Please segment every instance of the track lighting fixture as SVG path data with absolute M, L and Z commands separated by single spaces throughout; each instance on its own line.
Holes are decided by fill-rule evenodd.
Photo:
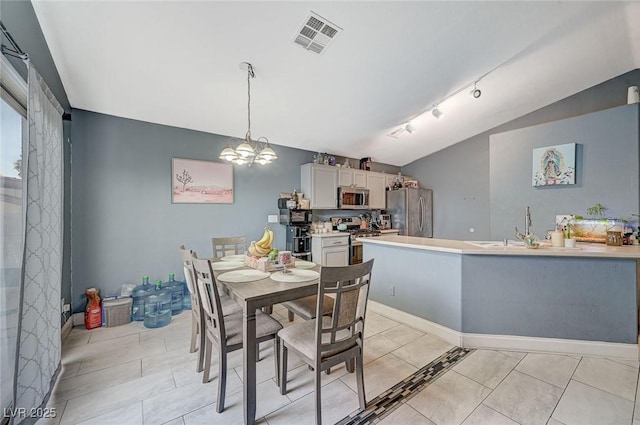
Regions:
M 437 105 L 433 108 L 432 113 L 432 114 L 435 118 L 439 119 L 440 117 L 443 113 L 442 111 L 438 109 L 438 105 Z
M 415 131 L 415 127 L 410 123 L 407 123 L 405 126 L 405 130 L 409 133 L 411 134 L 412 133 Z
M 482 93 L 480 89 L 477 88 L 477 82 L 474 82 L 473 88 L 470 92 L 471 95 L 476 99 L 480 97 Z

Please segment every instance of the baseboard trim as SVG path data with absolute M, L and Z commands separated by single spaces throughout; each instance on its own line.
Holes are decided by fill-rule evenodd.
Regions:
M 73 319 L 70 317 L 64 324 L 62 327 L 61 332 L 61 340 L 64 345 L 65 338 L 66 339 L 67 338 L 71 331 L 73 327 Z
M 369 300 L 367 305 L 369 309 L 375 312 L 391 319 L 436 336 L 445 341 L 456 346 L 463 347 L 462 342 L 462 334 L 459 332 L 431 321 L 427 320 L 394 308 L 375 301 Z
M 531 337 L 500 335 L 470 334 L 463 334 L 463 340 L 466 348 L 479 348 L 534 352 L 586 356 L 605 357 L 639 361 L 639 344 L 630 344 L 594 341 Z
M 451 344 L 464 348 L 471 348 L 548 353 L 571 355 L 605 357 L 639 361 L 639 344 L 632 344 L 548 338 L 501 335 L 462 333 L 430 321 L 377 302 L 369 300 L 368 305 L 371 311 L 438 337 Z
M 73 326 L 80 326 L 84 325 L 84 313 L 80 312 L 81 313 L 74 313 L 72 317 L 73 319 Z

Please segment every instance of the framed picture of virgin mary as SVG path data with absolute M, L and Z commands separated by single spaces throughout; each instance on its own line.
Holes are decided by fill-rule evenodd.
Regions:
M 533 149 L 532 178 L 532 185 L 535 187 L 543 186 L 566 185 L 575 184 L 575 163 L 576 143 L 565 144 Z

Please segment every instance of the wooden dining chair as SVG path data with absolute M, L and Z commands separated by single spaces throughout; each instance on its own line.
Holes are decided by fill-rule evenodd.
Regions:
M 190 351 L 192 353 L 196 351 L 196 342 L 199 336 L 199 347 L 204 347 L 205 334 L 204 327 L 205 324 L 202 319 L 203 314 L 201 300 L 195 282 L 195 278 L 192 261 L 198 257 L 195 251 L 186 249 L 183 244 L 179 248 L 179 252 L 183 262 L 183 268 L 185 279 L 190 295 L 192 303 L 192 325 Z M 227 295 L 220 295 L 223 314 L 226 315 L 243 311 L 242 307 Z M 198 357 L 196 371 L 201 372 L 204 366 L 204 349 L 201 348 Z
M 347 368 L 351 373 L 354 360 L 360 409 L 364 410 L 366 406 L 363 369 L 363 335 L 367 302 L 373 263 L 373 258 L 365 263 L 340 267 L 321 267 L 315 319 L 292 325 L 278 332 L 281 342 L 280 367 L 280 393 L 286 395 L 288 350 L 292 350 L 315 371 L 315 388 L 316 424 L 321 425 L 321 372 L 343 362 L 347 363 Z M 331 316 L 323 316 L 325 294 L 335 297 Z
M 233 237 L 212 238 L 213 254 L 213 258 L 221 258 L 225 256 L 231 255 L 244 254 L 247 249 L 246 237 L 242 236 Z
M 207 259 L 194 259 L 193 262 L 196 284 L 202 303 L 205 326 L 205 366 L 203 378 L 204 383 L 209 382 L 212 350 L 214 344 L 218 352 L 218 395 L 216 409 L 218 413 L 223 412 L 225 399 L 227 364 L 227 354 L 243 348 L 243 315 L 241 311 L 225 316 L 221 313 L 222 307 L 219 293 L 211 265 L 211 261 Z M 256 310 L 256 344 L 272 339 L 274 340 L 274 355 L 276 376 L 279 376 L 279 339 L 276 334 L 283 327 L 280 323 L 268 315 Z
M 294 314 L 297 315 L 305 320 L 310 320 L 316 318 L 317 295 L 310 296 L 286 302 L 280 304 L 288 310 L 288 322 L 294 322 Z M 323 315 L 331 315 L 334 305 L 334 299 L 325 295 L 323 305 Z

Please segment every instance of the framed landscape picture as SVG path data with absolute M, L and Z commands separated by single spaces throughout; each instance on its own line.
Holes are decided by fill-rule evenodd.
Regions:
M 532 180 L 533 187 L 561 185 L 570 185 L 575 184 L 575 163 L 576 143 L 565 144 L 533 149 Z
M 212 203 L 231 204 L 234 202 L 233 184 L 233 169 L 232 165 L 218 162 L 178 158 L 172 158 L 172 203 Z

